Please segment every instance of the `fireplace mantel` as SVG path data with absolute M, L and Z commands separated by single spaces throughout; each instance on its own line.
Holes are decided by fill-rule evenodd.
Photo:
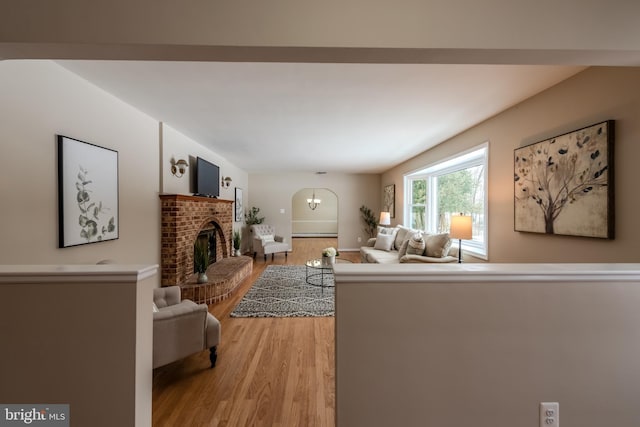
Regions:
M 223 203 L 232 204 L 234 200 L 220 199 L 212 197 L 207 197 L 191 195 L 177 194 L 160 194 L 159 196 L 161 200 L 189 201 L 188 200 L 199 202 L 204 202 Z
M 200 229 L 212 222 L 218 230 L 217 238 L 218 238 L 216 259 L 222 259 L 230 256 L 231 252 L 233 221 L 233 201 L 213 198 L 175 194 L 163 194 L 159 196 L 161 200 L 161 286 L 181 285 L 186 283 L 191 277 L 193 273 L 193 245 Z

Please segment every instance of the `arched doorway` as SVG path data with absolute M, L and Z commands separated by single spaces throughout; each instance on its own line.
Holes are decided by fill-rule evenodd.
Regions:
M 325 188 L 303 188 L 294 194 L 292 198 L 292 237 L 338 237 L 338 196 L 332 191 Z M 308 204 L 308 200 L 314 198 L 320 202 Z

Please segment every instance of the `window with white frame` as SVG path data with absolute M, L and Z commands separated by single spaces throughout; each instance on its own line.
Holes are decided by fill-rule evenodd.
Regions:
M 405 175 L 406 205 L 404 223 L 412 228 L 434 233 L 449 232 L 451 215 L 463 214 L 472 216 L 472 240 L 463 240 L 462 245 L 464 250 L 482 258 L 487 258 L 487 191 L 488 142 L 447 160 Z

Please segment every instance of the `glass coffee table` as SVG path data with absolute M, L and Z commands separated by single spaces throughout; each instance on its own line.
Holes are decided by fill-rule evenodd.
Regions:
M 314 286 L 325 287 L 334 287 L 335 285 L 334 280 L 326 280 L 333 277 L 333 265 L 331 264 L 327 265 L 323 263 L 321 258 L 307 260 L 305 264 L 306 270 L 306 283 Z M 336 258 L 334 263 L 351 263 L 351 261 L 344 259 Z

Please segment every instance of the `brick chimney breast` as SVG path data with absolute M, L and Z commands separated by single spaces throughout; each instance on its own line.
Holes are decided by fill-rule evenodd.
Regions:
M 212 223 L 217 232 L 217 242 L 216 259 L 220 260 L 230 256 L 231 249 L 233 222 L 233 201 L 202 197 L 182 195 L 160 195 L 161 206 L 161 286 L 180 285 L 186 283 L 193 273 L 193 245 L 199 233 L 204 227 L 209 227 Z

